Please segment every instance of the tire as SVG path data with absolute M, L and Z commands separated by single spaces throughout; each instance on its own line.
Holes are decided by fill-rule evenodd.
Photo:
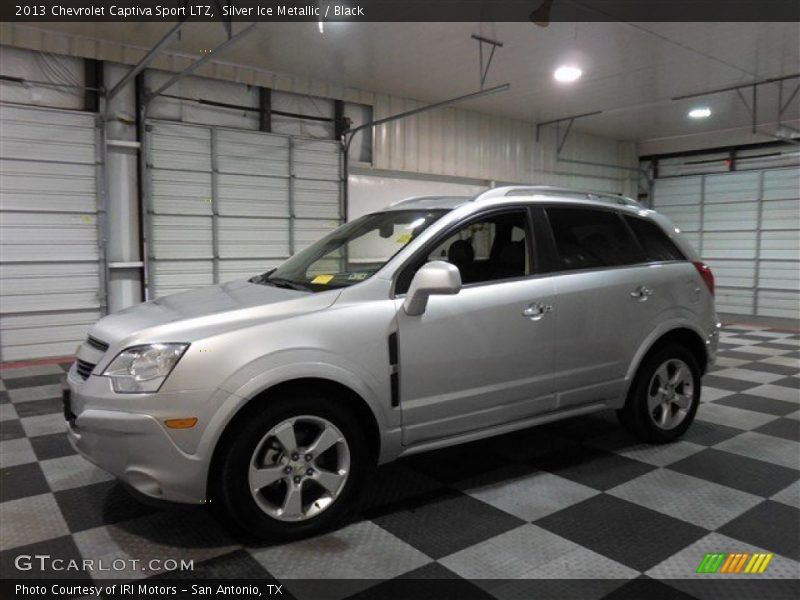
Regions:
M 335 398 L 318 391 L 294 392 L 266 400 L 264 409 L 239 423 L 224 447 L 211 486 L 213 503 L 247 538 L 287 541 L 317 534 L 338 525 L 357 504 L 366 474 L 374 463 L 363 431 L 354 415 Z M 325 445 L 338 437 L 342 438 L 315 457 L 310 453 L 317 441 Z M 297 441 L 294 448 L 286 448 L 290 444 L 289 428 Z M 250 490 L 274 478 L 272 482 L 254 492 Z M 336 484 L 342 472 L 346 473 L 343 482 Z M 251 467 L 266 470 L 254 472 Z
M 684 434 L 693 421 L 699 404 L 701 388 L 701 375 L 695 359 L 691 352 L 679 344 L 669 344 L 656 348 L 648 354 L 639 368 L 632 384 L 624 407 L 617 412 L 621 424 L 645 442 L 663 443 L 671 442 Z

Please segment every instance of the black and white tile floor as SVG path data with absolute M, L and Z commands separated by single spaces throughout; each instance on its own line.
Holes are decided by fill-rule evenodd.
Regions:
M 48 577 L 48 572 L 15 570 L 13 562 L 18 555 L 46 554 L 66 559 L 193 559 L 193 577 L 297 580 L 309 577 L 364 580 L 353 588 L 363 598 L 392 598 L 389 580 L 400 577 L 427 580 L 465 578 L 446 589 L 455 597 L 531 598 L 524 582 L 549 581 L 548 596 L 641 597 L 641 583 L 653 579 L 646 595 L 669 598 L 702 596 L 704 591 L 690 588 L 692 579 L 724 576 L 694 574 L 705 552 L 771 552 L 775 555 L 762 578 L 798 582 L 800 567 L 800 335 L 752 326 L 724 328 L 718 363 L 706 377 L 697 420 L 682 440 L 662 447 L 639 444 L 618 427 L 612 415 L 601 414 L 547 425 L 489 440 L 408 458 L 381 468 L 369 488 L 369 501 L 359 519 L 328 535 L 284 545 L 243 546 L 201 507 L 162 511 L 137 503 L 119 484 L 75 454 L 67 443 L 59 396 L 66 364 L 3 370 L 0 385 L 0 572 L 5 577 Z M 149 574 L 134 569 L 126 572 L 58 572 L 52 576 L 141 578 Z M 604 585 L 580 586 L 587 577 Z

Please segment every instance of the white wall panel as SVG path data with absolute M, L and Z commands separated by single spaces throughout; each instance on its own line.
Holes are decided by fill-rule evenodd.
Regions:
M 800 169 L 796 168 L 791 168 L 787 169 L 776 169 L 764 172 L 764 199 L 770 200 L 777 199 L 781 199 L 796 198 L 800 197 Z
M 289 178 L 263 177 L 248 175 L 239 175 L 219 174 L 217 187 L 219 215 L 229 216 L 274 217 L 289 217 Z
M 94 116 L 85 113 L 49 110 L 39 110 L 9 105 L 2 105 L 3 131 L 0 140 L 0 155 L 7 158 L 23 160 L 65 162 L 75 164 L 94 164 L 96 159 Z
M 800 199 L 791 199 L 787 200 L 765 200 L 762 204 L 762 229 L 783 229 L 797 227 L 800 222 Z
M 3 341 L 3 361 L 10 361 L 44 357 L 64 357 L 73 355 L 79 342 L 85 339 L 86 332 L 103 314 L 97 309 L 66 310 L 59 308 L 54 311 L 4 314 L 0 320 L 0 337 Z
M 797 260 L 800 255 L 800 228 L 795 230 L 777 231 L 764 231 L 761 236 L 760 251 L 761 257 L 767 259 L 786 259 Z
M 323 218 L 339 219 L 341 210 L 340 202 L 341 186 L 340 181 L 324 181 L 296 179 L 294 187 L 294 212 L 296 217 Z
M 102 308 L 102 286 L 97 211 L 97 159 L 95 118 L 93 114 L 2 105 L 0 110 L 0 261 L 0 361 L 70 355 Z
M 787 292 L 783 292 L 767 290 L 759 290 L 758 295 L 758 311 L 759 315 L 787 318 L 797 319 L 800 314 L 800 292 L 796 291 Z
M 785 290 L 800 290 L 800 260 L 786 261 L 771 261 L 765 260 L 760 263 L 758 287 Z
M 758 235 L 754 232 L 741 232 L 734 235 L 727 233 L 704 233 L 702 240 L 702 253 L 704 258 L 749 259 L 756 259 L 757 247 L 756 239 Z
M 49 162 L 27 161 L 4 159 L 0 163 L 0 180 L 2 180 L 2 193 L 0 197 L 0 207 L 4 210 L 93 214 L 96 209 L 95 189 L 96 185 L 96 168 L 94 164 L 62 164 Z
M 338 143 L 259 132 L 150 120 L 148 124 L 150 233 L 151 295 L 155 297 L 196 286 L 249 277 L 266 270 L 317 239 L 338 225 L 341 212 L 341 149 Z
M 687 205 L 698 204 L 701 196 L 703 182 L 700 176 L 694 177 L 679 177 L 659 179 L 655 180 L 654 184 L 653 201 L 653 206 L 658 210 L 662 207 L 680 205 Z
M 156 215 L 151 218 L 152 228 L 152 257 L 156 259 L 191 259 L 206 258 L 211 259 L 213 255 L 212 242 L 212 217 Z
M 760 172 L 755 171 L 751 172 L 729 173 L 717 175 L 709 175 L 705 177 L 705 203 L 715 203 L 747 202 L 759 199 L 759 184 Z
M 168 169 L 202 171 L 211 171 L 210 136 L 210 129 L 206 127 L 194 126 L 176 123 L 152 122 L 149 126 L 149 145 L 148 150 L 151 163 L 161 169 Z
M 726 203 L 714 204 L 707 204 L 704 208 L 702 228 L 706 231 L 713 231 L 726 230 L 730 231 L 753 230 L 757 228 L 759 206 L 757 202 L 742 202 L 731 204 Z
M 715 297 L 717 312 L 736 314 L 752 315 L 755 309 L 754 294 L 754 290 L 717 287 Z
M 261 176 L 288 177 L 289 138 L 283 136 L 269 135 L 259 132 L 236 131 L 227 129 L 218 129 L 217 134 L 217 167 L 220 173 L 235 173 Z
M 653 207 L 671 218 L 687 235 L 713 270 L 717 283 L 717 308 L 722 312 L 800 318 L 796 300 L 800 290 L 800 170 L 792 167 L 713 174 L 671 177 L 656 180 L 653 192 Z
M 155 212 L 165 214 L 196 215 L 212 215 L 212 208 L 211 173 L 180 171 L 169 169 L 152 170 L 151 180 L 152 184 L 152 204 Z
M 188 290 L 194 288 L 213 284 L 213 264 L 211 260 L 159 260 L 151 262 L 151 282 L 154 297 L 163 296 Z
M 289 219 L 226 218 L 219 219 L 219 258 L 286 258 L 290 255 L 289 244 Z
M 721 287 L 733 287 L 752 288 L 755 284 L 755 261 L 717 260 L 709 260 L 708 264 L 711 268 L 715 278 L 716 284 Z

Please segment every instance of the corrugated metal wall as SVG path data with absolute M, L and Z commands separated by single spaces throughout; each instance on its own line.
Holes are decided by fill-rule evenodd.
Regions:
M 661 178 L 654 181 L 653 207 L 668 216 L 687 235 L 714 272 L 717 282 L 717 308 L 720 312 L 750 315 L 796 318 L 800 315 L 800 169 L 786 168 Z
M 543 128 L 537 144 L 535 124 L 475 112 L 459 108 L 444 108 L 375 127 L 373 142 L 373 161 L 376 168 L 454 176 L 514 183 L 537 183 L 636 195 L 637 175 L 632 172 L 614 168 L 572 164 L 556 159 L 557 140 L 555 128 Z M 580 133 L 571 132 L 563 150 L 561 158 L 602 162 L 629 168 L 638 166 L 635 144 Z M 373 100 L 375 119 L 381 118 L 423 106 L 421 102 L 376 94 Z
M 94 114 L 1 104 L 0 109 L 0 301 L 0 359 L 5 360 L 69 355 L 85 336 L 86 329 L 100 317 L 102 287 L 97 222 L 97 133 Z
M 147 182 L 150 243 L 149 251 L 150 297 L 156 297 L 198 286 L 248 277 L 274 266 L 334 228 L 341 222 L 341 149 L 336 142 L 241 130 L 150 120 L 147 127 Z

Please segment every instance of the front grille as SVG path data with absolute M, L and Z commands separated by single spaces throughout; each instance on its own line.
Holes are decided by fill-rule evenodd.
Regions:
M 108 344 L 89 335 L 87 339 L 87 344 L 92 347 L 103 352 L 106 352 L 110 346 Z
M 88 379 L 89 376 L 95 367 L 96 365 L 80 359 L 76 359 L 76 370 L 78 375 L 84 380 Z

